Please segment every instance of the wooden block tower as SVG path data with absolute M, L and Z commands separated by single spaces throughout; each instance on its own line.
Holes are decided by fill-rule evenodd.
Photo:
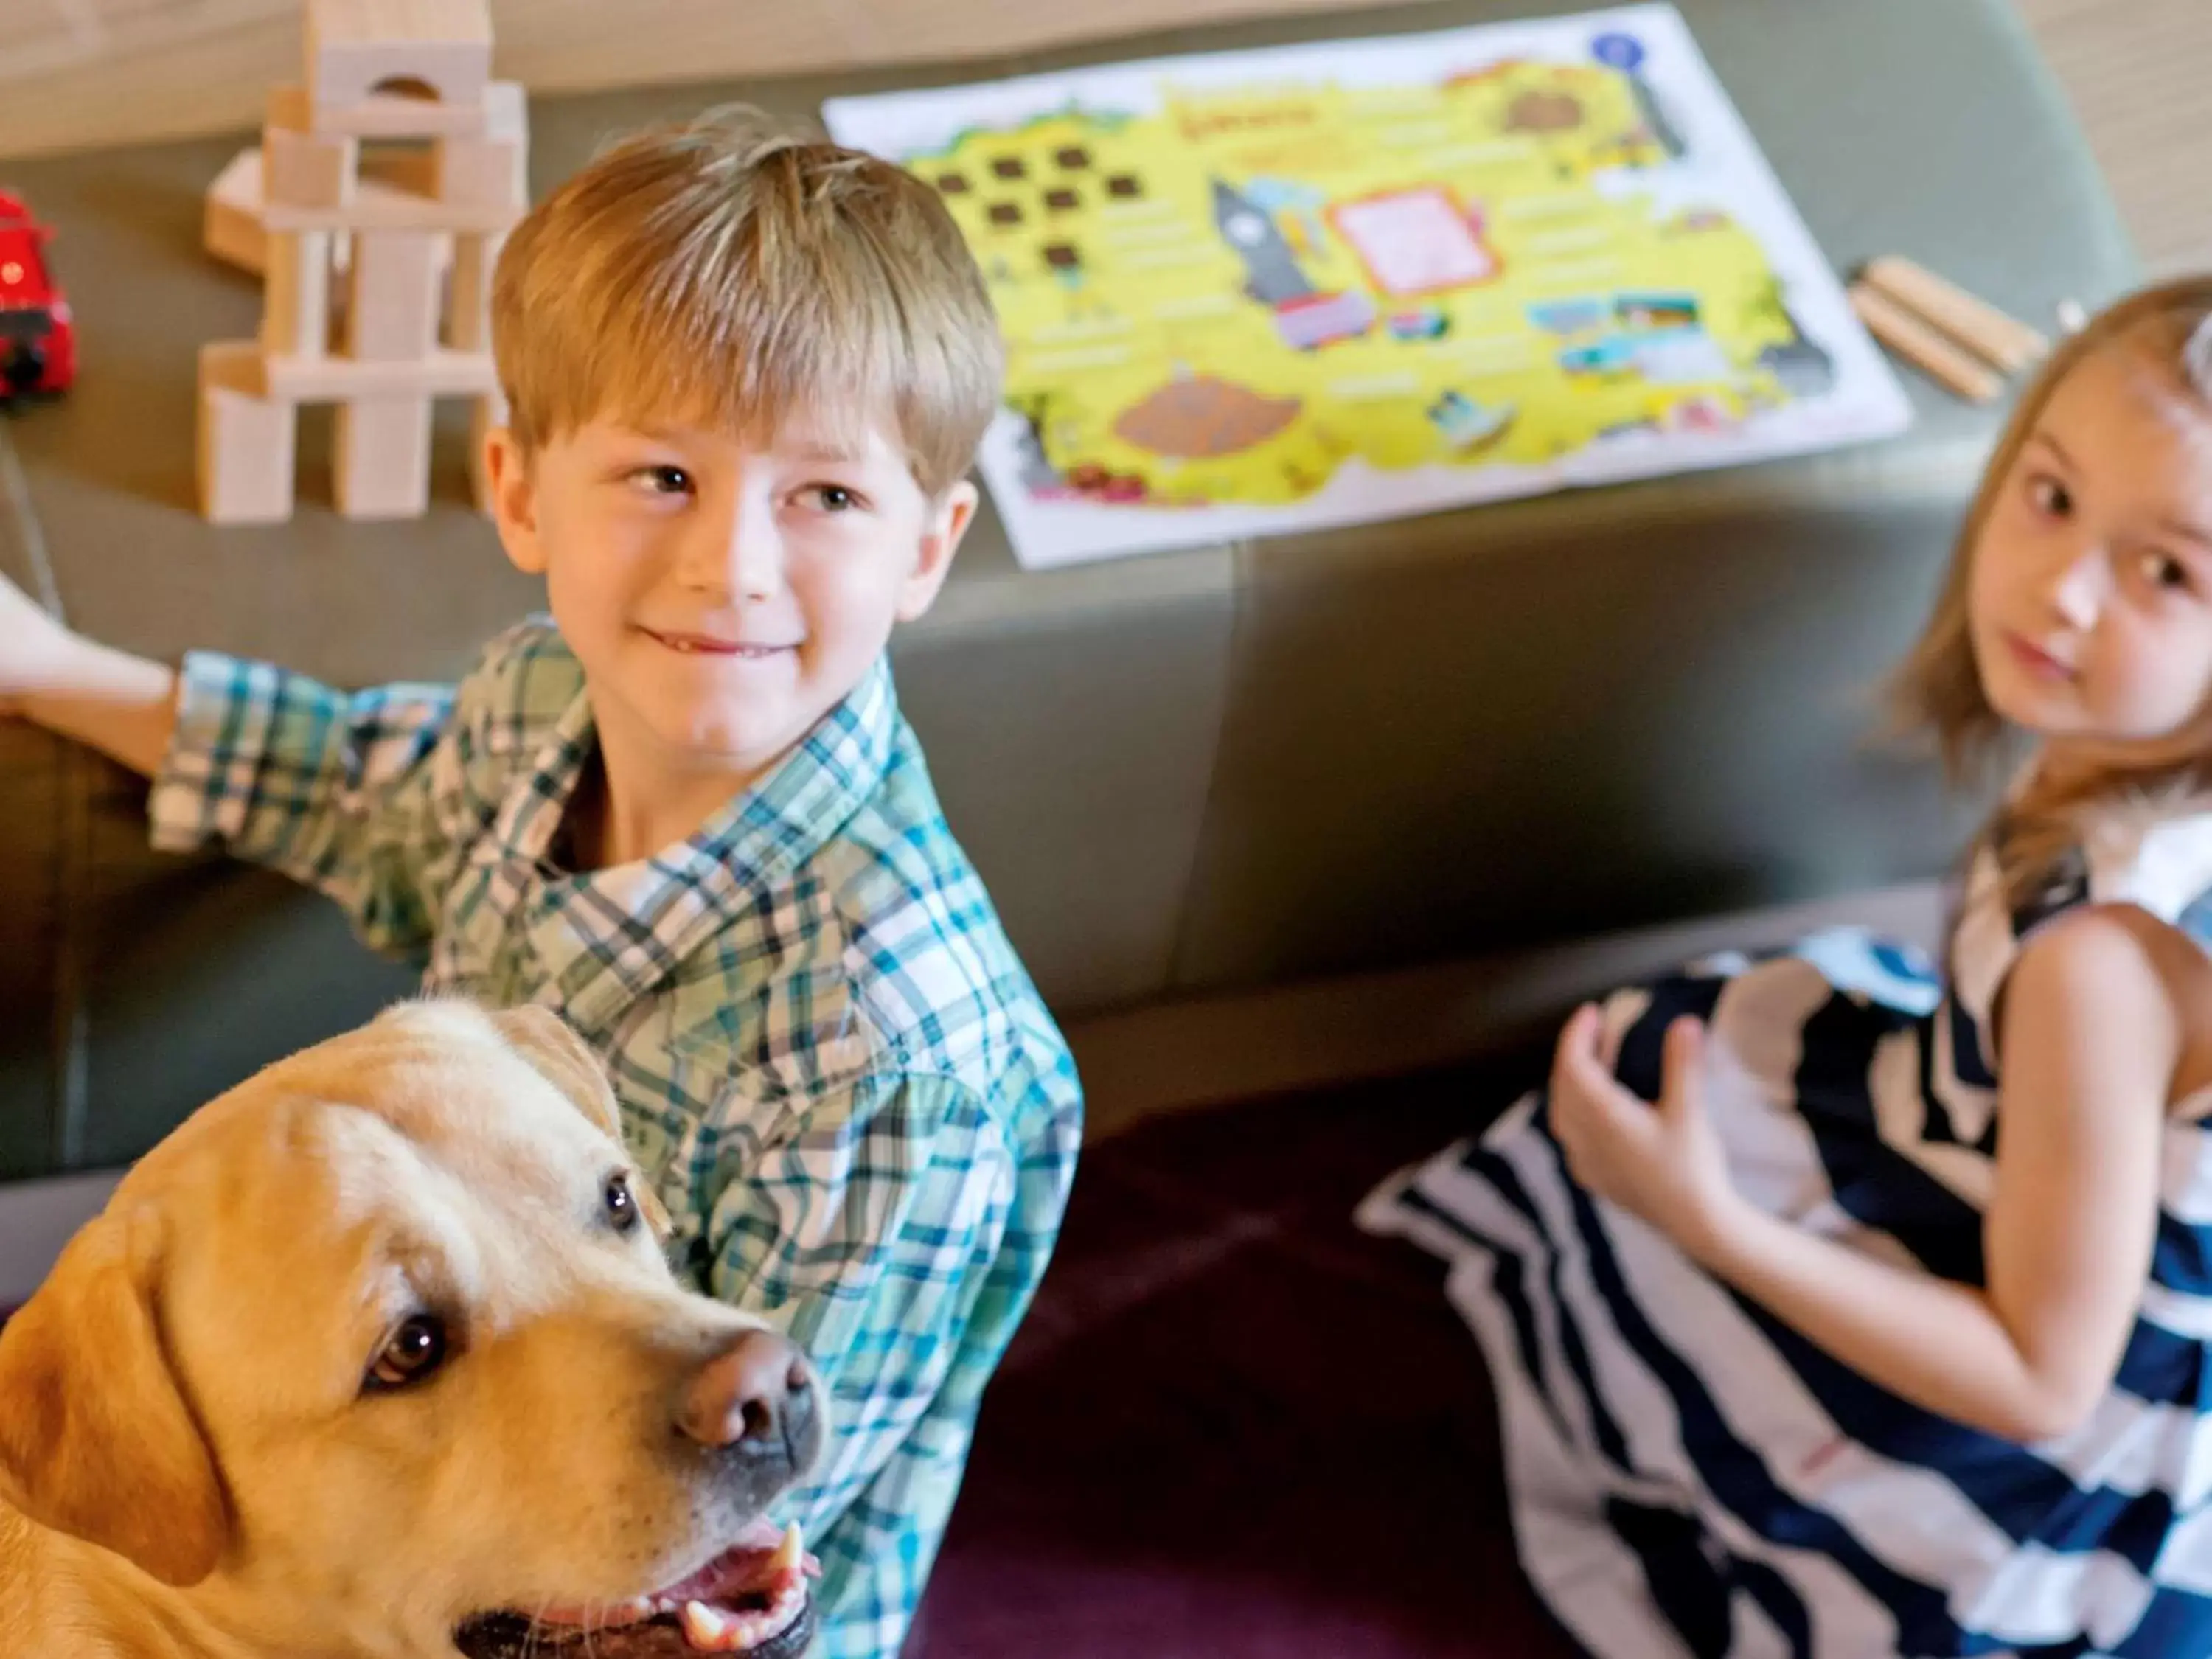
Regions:
M 258 159 L 264 317 L 258 339 L 207 344 L 199 359 L 198 465 L 202 513 L 216 523 L 276 523 L 293 513 L 297 410 L 303 402 L 335 404 L 333 474 L 337 510 L 350 518 L 408 518 L 427 511 L 432 400 L 441 396 L 471 399 L 475 436 L 505 418 L 489 349 L 489 283 L 501 240 L 526 209 L 526 112 L 520 87 L 490 80 L 491 31 L 486 0 L 306 0 L 304 84 L 271 91 Z

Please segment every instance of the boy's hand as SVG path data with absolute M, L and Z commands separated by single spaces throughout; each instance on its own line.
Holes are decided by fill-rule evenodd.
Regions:
M 1661 1099 L 1647 1103 L 1617 1081 L 1600 1011 L 1587 1004 L 1569 1018 L 1559 1041 L 1550 1085 L 1553 1128 L 1576 1182 L 1666 1233 L 1694 1258 L 1702 1258 L 1736 1199 L 1719 1141 L 1705 1112 L 1703 1082 L 1705 1032 L 1700 1022 L 1686 1017 L 1672 1023 L 1665 1036 Z
M 165 665 L 100 645 L 69 629 L 15 584 L 0 576 L 0 717 L 26 717 L 57 733 L 95 748 L 142 775 L 152 775 L 162 763 L 176 720 L 177 676 Z
M 76 639 L 42 606 L 5 577 L 0 577 L 0 714 L 21 714 L 23 700 L 35 691 L 52 689 L 62 677 L 64 663 Z

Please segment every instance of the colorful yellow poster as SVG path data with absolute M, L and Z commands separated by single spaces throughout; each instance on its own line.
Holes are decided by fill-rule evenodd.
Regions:
M 986 443 L 981 468 L 1022 562 L 1030 567 L 1379 519 L 1555 489 L 1765 459 L 1892 435 L 1910 424 L 1905 393 L 1850 311 L 1838 283 L 1672 5 L 1639 5 L 1561 19 L 1152 62 L 830 103 L 824 118 L 836 137 L 892 157 L 936 188 L 973 247 L 999 312 L 1010 353 L 1006 407 Z

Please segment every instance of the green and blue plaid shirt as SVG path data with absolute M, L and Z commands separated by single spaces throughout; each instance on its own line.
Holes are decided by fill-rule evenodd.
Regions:
M 502 635 L 458 688 L 399 684 L 347 695 L 265 665 L 197 653 L 183 665 L 176 735 L 149 803 L 154 843 L 181 851 L 214 841 L 335 897 L 374 948 L 422 963 L 425 989 L 553 1007 L 608 1061 L 631 1146 L 675 1218 L 677 1259 L 711 1295 L 784 1328 L 818 1363 L 831 1403 L 830 1434 L 818 1479 L 789 1503 L 823 1562 L 821 1652 L 830 1659 L 878 1659 L 897 1652 L 935 1555 L 965 1461 L 980 1397 L 1048 1263 L 1079 1152 L 1081 1099 L 1069 1054 L 947 826 L 882 662 L 778 769 L 686 843 L 636 864 L 575 874 L 549 855 L 595 742 L 580 666 L 549 623 L 537 620 Z

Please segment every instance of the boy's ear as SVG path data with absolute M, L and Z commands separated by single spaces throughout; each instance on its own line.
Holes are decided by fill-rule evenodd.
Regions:
M 974 483 L 963 478 L 951 486 L 933 507 L 920 544 L 916 562 L 902 584 L 896 615 L 898 622 L 912 622 L 927 611 L 946 580 L 957 548 L 972 521 L 980 498 Z
M 544 574 L 547 563 L 538 533 L 534 483 L 526 453 L 509 428 L 497 427 L 486 433 L 483 462 L 486 488 L 497 531 L 509 561 L 527 574 Z

